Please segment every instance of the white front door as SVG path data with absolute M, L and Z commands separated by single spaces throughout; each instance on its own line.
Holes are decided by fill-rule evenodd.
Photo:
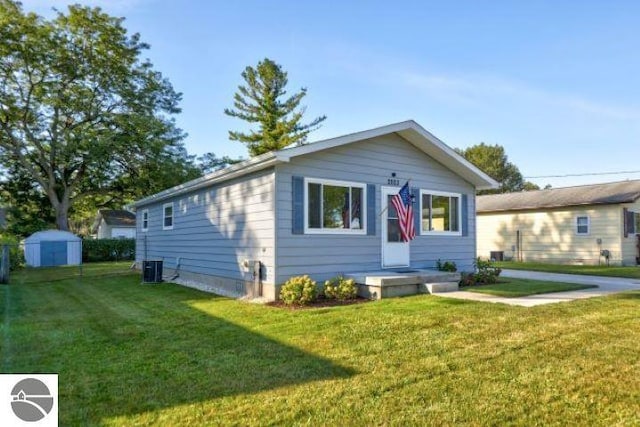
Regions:
M 392 197 L 397 194 L 400 188 L 390 187 L 381 187 L 382 201 L 381 205 L 383 210 L 381 217 L 382 229 L 382 268 L 401 267 L 408 267 L 410 263 L 410 244 L 401 240 L 398 215 L 396 210 L 391 202 Z

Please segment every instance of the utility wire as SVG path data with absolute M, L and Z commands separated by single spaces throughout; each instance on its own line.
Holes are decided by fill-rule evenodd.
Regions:
M 555 175 L 533 176 L 528 176 L 522 177 L 527 179 L 546 178 L 557 178 L 572 177 L 593 176 L 608 175 L 631 174 L 640 173 L 640 170 L 636 170 L 632 171 L 628 171 L 608 172 L 588 173 L 568 174 Z

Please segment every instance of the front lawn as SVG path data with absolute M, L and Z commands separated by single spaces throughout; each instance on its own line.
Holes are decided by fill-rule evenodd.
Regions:
M 594 285 L 573 284 L 544 281 L 521 279 L 501 278 L 499 282 L 494 284 L 462 288 L 467 291 L 503 297 L 519 297 L 556 292 L 570 291 L 598 287 Z
M 603 276 L 610 277 L 635 278 L 640 278 L 640 267 L 636 266 L 609 266 L 577 265 L 565 265 L 545 263 L 505 261 L 503 262 L 496 262 L 495 266 L 505 269 L 524 270 L 558 273 Z
M 339 307 L 291 311 L 219 297 L 171 284 L 141 285 L 138 274 L 87 277 L 0 286 L 2 373 L 59 372 L 60 425 L 382 425 L 636 425 L 640 423 L 640 368 L 637 345 L 640 340 L 640 292 L 530 308 L 472 302 L 424 295 Z

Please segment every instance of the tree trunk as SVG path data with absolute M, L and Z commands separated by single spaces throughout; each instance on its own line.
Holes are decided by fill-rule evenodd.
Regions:
M 56 225 L 59 230 L 65 231 L 69 231 L 68 213 L 69 209 L 69 205 L 70 205 L 68 200 L 64 200 L 55 206 L 56 220 Z

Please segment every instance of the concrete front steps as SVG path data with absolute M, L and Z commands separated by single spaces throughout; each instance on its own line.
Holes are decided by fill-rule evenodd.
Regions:
M 410 269 L 403 269 L 401 270 L 388 270 L 358 273 L 345 274 L 345 278 L 353 278 L 358 285 L 358 295 L 370 299 L 378 299 L 411 295 L 426 293 L 432 294 L 446 292 L 457 291 L 460 278 L 460 274 L 430 270 Z

